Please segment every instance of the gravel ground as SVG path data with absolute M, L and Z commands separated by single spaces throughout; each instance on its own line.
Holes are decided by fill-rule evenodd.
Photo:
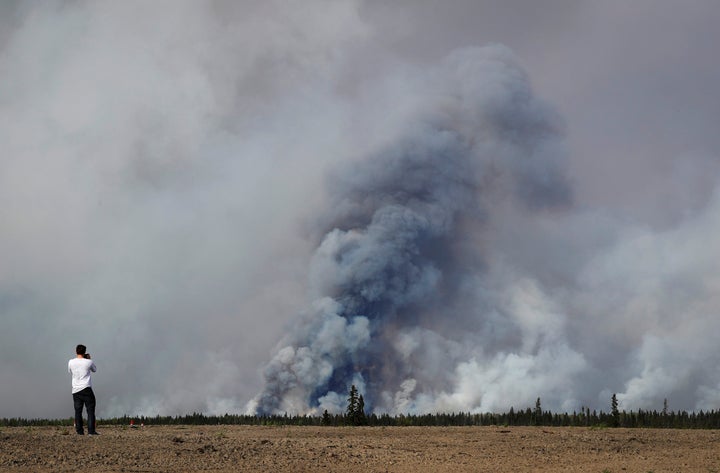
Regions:
M 99 426 L 99 437 L 78 436 L 71 429 L 54 427 L 0 428 L 0 472 L 64 472 L 91 471 L 100 473 L 119 472 L 198 472 L 202 471 L 325 472 L 576 472 L 618 473 L 623 472 L 720 472 L 720 431 L 648 429 L 589 429 L 585 428 L 499 427 L 405 427 L 399 428 L 211 426 L 149 426 L 138 428 Z

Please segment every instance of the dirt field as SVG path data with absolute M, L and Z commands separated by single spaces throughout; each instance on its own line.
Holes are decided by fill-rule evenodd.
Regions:
M 632 429 L 547 428 L 543 427 L 384 428 L 266 427 L 239 426 L 147 426 L 142 428 L 114 427 L 99 428 L 101 437 L 77 436 L 71 429 L 54 427 L 0 428 L 0 471 L 55 472 L 142 472 L 253 471 L 276 472 L 330 471 L 339 472 L 610 472 L 720 472 L 720 431 Z

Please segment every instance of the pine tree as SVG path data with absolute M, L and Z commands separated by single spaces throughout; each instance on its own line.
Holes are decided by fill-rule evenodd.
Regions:
M 348 404 L 346 414 L 346 424 L 357 426 L 367 424 L 367 417 L 364 410 L 365 406 L 363 395 L 359 395 L 358 391 L 355 385 L 352 385 L 348 397 Z
M 365 405 L 363 395 L 359 395 L 358 400 L 356 412 L 356 420 L 355 425 L 366 425 L 367 421 L 366 415 L 364 409 Z
M 613 393 L 611 400 L 611 412 L 613 419 L 613 426 L 615 427 L 619 426 L 619 418 L 620 416 L 618 408 L 618 402 L 617 397 L 615 393 Z
M 347 422 L 351 424 L 351 425 L 355 425 L 356 415 L 357 417 L 358 401 L 358 392 L 356 386 L 352 385 L 347 399 L 348 403 L 346 414 Z
M 541 424 L 542 413 L 541 404 L 541 400 L 539 396 L 536 401 L 534 415 L 534 423 L 536 426 Z
M 329 412 L 325 409 L 322 416 L 322 425 L 327 426 L 331 425 L 331 418 Z

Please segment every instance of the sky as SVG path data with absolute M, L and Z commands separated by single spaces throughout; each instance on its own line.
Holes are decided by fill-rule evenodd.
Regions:
M 710 0 L 377 1 L 235 2 L 6 1 L 0 7 L 0 417 L 71 417 L 72 409 L 67 361 L 81 342 L 99 367 L 93 378 L 100 416 L 342 411 L 348 384 L 357 384 L 374 412 L 501 411 L 532 406 L 539 396 L 544 408 L 556 410 L 607 409 L 615 392 L 623 409 L 688 409 L 720 409 L 720 352 L 714 339 L 720 328 L 720 243 L 720 133 L 720 62 L 715 61 L 720 4 Z

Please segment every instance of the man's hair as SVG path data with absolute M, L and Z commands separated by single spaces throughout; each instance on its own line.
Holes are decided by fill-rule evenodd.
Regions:
M 81 355 L 85 355 L 86 353 L 86 346 L 82 345 L 83 344 L 78 344 L 76 347 L 76 354 Z

